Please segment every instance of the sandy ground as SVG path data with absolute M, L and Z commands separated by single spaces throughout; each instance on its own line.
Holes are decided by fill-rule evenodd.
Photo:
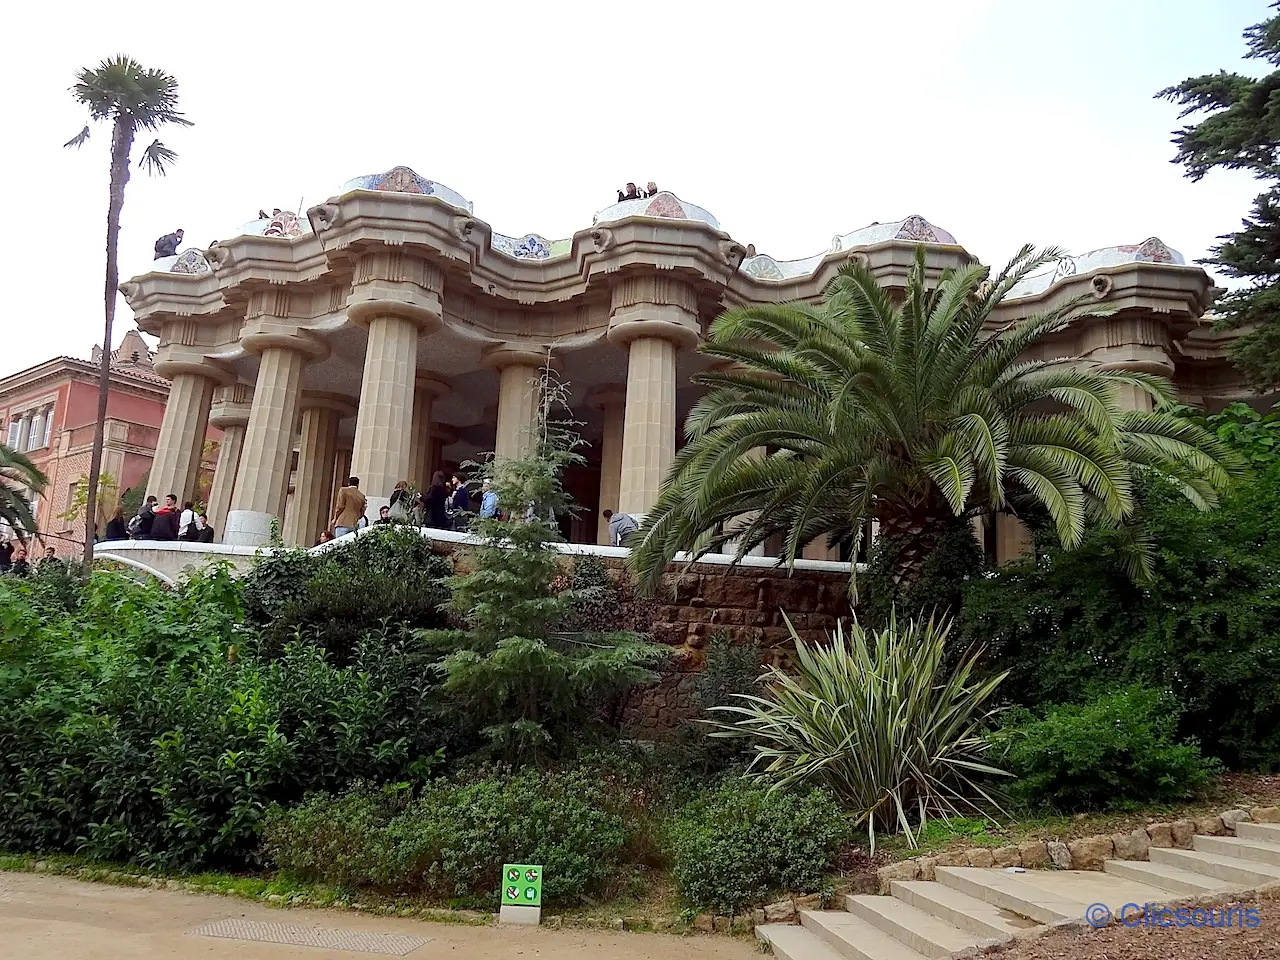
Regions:
M 348 931 L 367 931 L 430 939 L 404 956 L 417 960 L 432 958 L 502 960 L 544 958 L 551 960 L 746 960 L 760 957 L 750 942 L 710 936 L 681 938 L 667 935 L 511 927 L 477 927 L 365 916 L 348 911 L 271 908 L 226 897 L 111 886 L 40 874 L 0 873 L 0 957 L 27 960 L 156 960 L 163 958 L 200 958 L 204 960 L 347 960 L 378 955 L 374 953 L 195 936 L 189 931 L 223 919 Z
M 1280 960 L 1280 901 L 1257 902 L 1244 903 L 1259 910 L 1259 925 L 1251 929 L 1198 927 L 1168 928 L 1129 928 L 1116 924 L 1100 930 L 1051 933 L 1039 939 L 1016 947 L 1000 955 L 1000 960 Z

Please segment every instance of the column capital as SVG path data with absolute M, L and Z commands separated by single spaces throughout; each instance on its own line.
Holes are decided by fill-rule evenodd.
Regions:
M 300 398 L 299 405 L 300 410 L 317 409 L 326 409 L 334 411 L 342 419 L 355 416 L 358 409 L 358 401 L 346 395 L 337 393 L 314 391 L 303 391 Z
M 430 374 L 420 374 L 415 377 L 415 393 L 424 392 L 436 400 L 448 398 L 453 391 L 452 385 L 447 379 Z
M 258 355 L 271 348 L 277 348 L 299 353 L 310 363 L 326 360 L 330 353 L 329 345 L 317 334 L 293 318 L 284 318 L 265 314 L 247 321 L 241 329 L 240 342 L 246 352 Z
M 204 356 L 205 346 L 170 343 L 160 347 L 153 367 L 157 374 L 170 380 L 184 374 L 201 377 L 219 385 L 235 383 L 235 375 L 216 361 Z
M 350 294 L 347 299 L 347 316 L 354 323 L 367 324 L 380 317 L 396 317 L 414 324 L 420 331 L 431 332 L 442 327 L 443 273 L 438 266 L 404 251 L 384 249 L 362 255 L 355 263 Z
M 247 384 L 237 382 L 217 388 L 214 393 L 209 420 L 210 424 L 220 429 L 224 429 L 231 426 L 247 426 L 251 410 L 253 388 Z
M 487 348 L 483 351 L 481 359 L 482 365 L 490 371 L 497 372 L 512 366 L 523 366 L 538 369 L 550 364 L 553 369 L 561 369 L 561 362 L 549 352 L 545 345 L 532 342 L 507 341 Z
M 670 341 L 679 349 L 689 349 L 696 345 L 700 337 L 696 290 L 690 285 L 672 277 L 649 274 L 639 274 L 622 278 L 611 290 L 611 310 L 607 335 L 610 342 L 623 346 L 638 338 L 656 338 Z

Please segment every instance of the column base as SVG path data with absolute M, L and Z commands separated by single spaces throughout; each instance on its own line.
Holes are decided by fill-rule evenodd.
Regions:
M 270 513 L 248 510 L 233 510 L 228 513 L 222 537 L 223 544 L 241 546 L 266 546 L 270 544 L 272 522 L 277 519 Z

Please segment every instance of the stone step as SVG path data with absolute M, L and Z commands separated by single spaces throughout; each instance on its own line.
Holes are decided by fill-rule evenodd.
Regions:
M 1244 887 L 1248 887 L 1280 880 L 1280 867 L 1266 864 L 1192 850 L 1152 847 L 1148 853 L 1152 862 L 1167 864 L 1219 879 L 1228 884 Z
M 1194 841 L 1194 849 L 1201 852 L 1260 862 L 1271 865 L 1280 865 L 1280 842 L 1238 837 L 1195 836 Z
M 844 960 L 843 956 L 828 945 L 811 931 L 807 930 L 802 927 L 788 924 L 768 924 L 755 927 L 755 932 L 760 941 L 769 945 L 775 956 L 783 960 Z
M 1026 874 L 1012 874 L 992 869 L 964 867 L 937 867 L 935 871 L 936 881 L 955 890 L 1043 924 L 1074 918 L 1084 907 L 1073 899 L 1049 899 L 1044 892 L 1022 880 Z
M 800 913 L 803 928 L 822 940 L 824 944 L 846 960 L 928 960 L 925 956 L 861 918 L 844 911 L 805 911 Z
M 928 881 L 893 881 L 891 885 L 891 894 L 900 900 L 971 933 L 982 939 L 991 938 L 1005 940 L 1019 933 L 1040 926 L 1036 922 L 999 906 L 940 883 Z
M 946 960 L 958 952 L 973 946 L 982 938 L 893 896 L 845 896 L 845 908 L 849 913 L 863 920 L 926 957 L 936 960 Z M 998 937 L 1002 941 L 1009 939 L 1008 935 Z
M 1280 824 L 1268 823 L 1238 822 L 1235 827 L 1236 836 L 1240 838 L 1261 840 L 1280 843 Z
M 1167 864 L 1138 861 L 1109 860 L 1104 863 L 1104 869 L 1107 874 L 1131 879 L 1172 893 L 1185 894 L 1196 894 L 1225 891 L 1229 885 L 1218 879 Z

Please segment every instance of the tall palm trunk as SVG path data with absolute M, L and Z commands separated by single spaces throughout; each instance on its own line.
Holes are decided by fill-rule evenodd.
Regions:
M 118 284 L 118 240 L 125 187 L 130 176 L 129 160 L 134 134 L 133 124 L 127 116 L 121 115 L 115 119 L 112 139 L 109 201 L 106 244 L 106 271 L 104 295 L 105 320 L 102 348 L 97 416 L 88 480 L 85 513 L 85 537 L 83 553 L 86 576 L 93 561 L 97 515 L 97 495 L 102 463 L 109 392 L 109 380 L 114 317 Z
M 949 530 L 958 522 L 945 503 L 939 500 L 912 510 L 883 509 L 879 517 L 880 526 L 879 536 L 887 541 L 897 551 L 892 564 L 892 576 L 896 587 L 900 590 L 908 588 L 918 581 L 925 563 L 936 551 Z

